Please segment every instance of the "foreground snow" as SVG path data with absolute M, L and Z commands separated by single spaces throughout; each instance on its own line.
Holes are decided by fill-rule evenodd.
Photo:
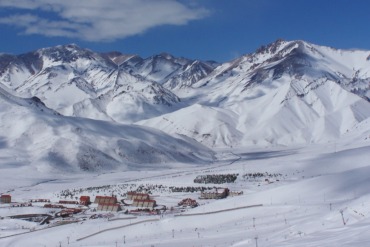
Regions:
M 201 205 L 194 209 L 161 216 L 141 216 L 125 220 L 129 216 L 119 213 L 113 216 L 122 220 L 96 219 L 30 232 L 29 228 L 42 229 L 37 224 L 24 221 L 4 218 L 0 222 L 0 246 L 170 246 L 256 246 L 256 240 L 259 246 L 365 246 L 369 244 L 370 238 L 367 233 L 370 229 L 370 167 L 367 160 L 370 149 L 369 141 L 363 141 L 356 144 L 342 143 L 329 143 L 325 146 L 319 145 L 286 149 L 240 150 L 219 150 L 218 155 L 220 161 L 205 167 L 196 166 L 190 167 L 185 164 L 173 164 L 172 169 L 149 171 L 133 171 L 102 174 L 60 176 L 56 174 L 43 178 L 36 174 L 27 174 L 34 179 L 25 180 L 1 181 L 0 188 L 8 188 L 15 201 L 23 201 L 33 198 L 50 198 L 57 201 L 62 190 L 107 185 L 118 194 L 128 189 L 124 185 L 136 186 L 141 185 L 162 185 L 164 189 L 154 190 L 153 194 L 160 205 L 175 206 L 182 198 L 191 197 L 199 201 Z M 243 191 L 244 195 L 218 200 L 198 200 L 198 193 L 171 193 L 165 189 L 169 186 L 202 186 L 202 184 L 194 184 L 193 179 L 199 174 L 225 174 L 228 173 L 240 173 L 235 183 L 223 185 L 234 191 Z M 31 213 L 46 213 L 46 209 L 34 207 L 30 208 L 6 208 L 3 203 L 0 208 L 1 217 L 18 214 Z M 241 174 L 258 173 L 281 174 L 266 181 L 264 176 L 259 179 L 243 178 Z M 12 169 L 2 169 L 1 174 L 17 177 L 16 167 Z M 22 232 L 26 234 L 6 238 L 2 237 Z M 209 214 L 202 214 L 226 209 L 232 210 Z M 240 207 L 259 204 L 263 206 L 247 208 Z M 83 238 L 103 230 L 107 230 L 94 236 Z M 202 215 L 175 216 L 179 214 L 200 214 Z M 342 223 L 341 209 L 346 223 Z M 110 193 L 109 189 L 98 193 Z

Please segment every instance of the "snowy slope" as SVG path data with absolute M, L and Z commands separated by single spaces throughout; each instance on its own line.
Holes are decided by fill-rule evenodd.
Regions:
M 138 122 L 136 123 L 154 128 L 159 128 L 167 133 L 174 135 L 177 134 L 188 136 L 209 147 L 233 147 L 231 146 L 240 144 L 243 133 L 237 130 L 237 124 L 238 116 L 234 113 L 230 111 L 215 107 L 204 106 L 197 104 L 195 104 L 188 107 L 184 108 L 172 113 L 162 115 L 162 116 Z
M 367 160 L 369 150 L 369 140 L 352 144 L 338 143 L 338 146 L 314 145 L 301 148 L 296 147 L 287 149 L 263 149 L 249 152 L 244 149 L 233 149 L 234 157 L 217 162 L 205 168 L 181 166 L 174 170 L 160 168 L 156 170 L 108 173 L 98 176 L 74 174 L 69 177 L 54 175 L 50 181 L 32 177 L 33 184 L 26 187 L 19 187 L 19 183 L 13 180 L 6 184 L 1 180 L 1 187 L 10 188 L 14 201 L 26 201 L 32 198 L 49 198 L 54 202 L 60 200 L 60 191 L 76 191 L 76 196 L 89 193 L 90 196 L 116 194 L 120 199 L 125 197 L 120 194 L 139 187 L 155 187 L 151 190 L 158 204 L 176 208 L 174 212 L 168 210 L 162 215 L 142 216 L 133 217 L 122 212 L 113 213 L 91 210 L 98 205 L 92 204 L 87 211 L 66 219 L 79 219 L 78 223 L 66 224 L 54 227 L 50 227 L 27 221 L 6 218 L 11 215 L 31 213 L 51 213 L 57 209 L 48 209 L 36 204 L 32 207 L 18 208 L 0 204 L 0 214 L 5 219 L 0 220 L 0 245 L 10 247 L 30 245 L 31 246 L 152 246 L 168 247 L 173 246 L 236 246 L 263 246 L 345 246 L 358 247 L 367 246 L 369 240 L 370 204 L 370 191 L 369 166 Z M 200 192 L 170 192 L 167 186 L 200 186 L 192 181 L 197 175 L 222 174 L 235 173 L 240 174 L 235 182 L 220 185 L 235 191 L 243 191 L 243 195 L 217 200 L 198 200 Z M 176 207 L 178 201 L 188 197 L 195 199 L 200 203 L 200 207 L 180 209 Z M 247 173 L 257 173 L 266 174 L 260 177 L 242 177 Z M 93 214 L 111 218 L 90 218 Z M 125 210 L 132 210 L 130 206 L 122 205 Z M 8 236 L 17 233 L 25 233 L 21 235 Z M 267 174 L 278 175 L 270 177 Z
M 178 93 L 179 96 L 193 103 L 225 110 L 232 113 L 233 117 L 226 117 L 220 120 L 214 120 L 211 114 L 206 129 L 199 129 L 199 133 L 218 133 L 212 135 L 211 146 L 260 145 L 287 145 L 299 143 L 324 142 L 341 138 L 344 134 L 353 130 L 355 126 L 370 117 L 369 97 L 370 77 L 367 72 L 370 70 L 369 51 L 345 51 L 313 45 L 303 41 L 278 41 L 260 49 L 253 53 L 221 65 L 206 77 L 200 80 L 189 89 Z M 204 126 L 204 120 L 208 114 L 206 110 L 198 113 L 193 119 L 186 120 L 176 117 L 182 113 L 178 112 L 171 113 L 165 117 L 172 120 L 173 126 L 169 127 L 166 121 L 158 122 L 158 118 L 139 123 L 161 129 L 170 133 L 182 133 L 176 130 L 177 126 L 191 125 L 196 126 Z M 236 123 L 233 132 L 238 134 L 238 139 L 229 139 L 220 127 L 220 121 L 226 124 L 231 121 Z M 205 118 L 196 117 L 201 115 Z M 222 139 L 227 141 L 216 141 Z
M 88 171 L 103 171 L 135 169 L 154 163 L 158 166 L 166 166 L 166 163 L 173 162 L 198 163 L 210 162 L 213 158 L 213 153 L 192 140 L 185 141 L 167 135 L 162 132 L 140 126 L 114 124 L 109 122 L 67 117 L 60 115 L 56 112 L 45 107 L 38 98 L 26 99 L 15 97 L 2 88 L 0 94 L 0 131 L 2 168 L 18 166 L 29 169 L 33 168 L 41 172 L 49 173 L 53 171 L 65 172 Z

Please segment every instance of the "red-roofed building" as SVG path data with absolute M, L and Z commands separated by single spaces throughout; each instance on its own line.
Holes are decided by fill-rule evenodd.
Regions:
M 1 195 L 0 198 L 0 203 L 11 203 L 11 196 L 9 195 Z
M 80 199 L 80 205 L 82 205 L 86 206 L 90 204 L 91 202 L 90 201 L 90 197 L 88 196 L 81 196 Z
M 116 203 L 101 203 L 97 205 L 99 206 L 98 207 L 97 210 L 100 211 L 104 211 L 117 212 L 121 210 L 120 204 Z
M 143 200 L 135 199 L 133 202 L 133 206 L 138 207 L 143 207 L 152 208 L 156 206 L 156 201 L 154 200 Z
M 102 203 L 113 204 L 117 203 L 117 199 L 116 197 L 104 196 L 96 196 L 94 203 L 100 204 Z
M 133 192 L 131 191 L 127 193 L 127 199 L 132 200 L 149 200 L 149 194 L 141 193 Z

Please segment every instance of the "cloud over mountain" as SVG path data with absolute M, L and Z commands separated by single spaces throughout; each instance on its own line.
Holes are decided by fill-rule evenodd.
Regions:
M 60 1 L 51 0 L 29 1 L 24 0 L 16 1 L 5 0 L 0 2 L 0 7 L 10 9 L 8 16 L 0 18 L 0 24 L 4 24 L 14 26 L 20 28 L 22 34 L 28 35 L 33 34 L 37 34 L 52 37 L 67 37 L 90 41 L 110 41 L 135 35 L 142 33 L 153 27 L 164 25 L 185 25 L 190 21 L 206 17 L 210 13 L 205 8 L 197 7 L 184 4 L 174 0 L 124 0 L 126 1 L 115 0 L 99 1 L 95 0 L 89 1 L 85 0 L 79 1 L 70 0 Z

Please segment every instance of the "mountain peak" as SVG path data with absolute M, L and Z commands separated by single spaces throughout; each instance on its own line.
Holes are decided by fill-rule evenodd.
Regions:
M 299 41 L 288 41 L 281 39 L 277 39 L 277 40 L 269 44 L 260 46 L 255 52 L 255 54 L 264 54 L 268 53 L 273 54 L 280 50 L 282 46 L 284 46 L 289 43 L 294 43 Z
M 173 55 L 166 52 L 161 52 L 158 56 L 164 57 L 164 58 L 169 60 L 174 58 L 174 56 Z
M 41 55 L 39 56 L 44 56 L 48 57 L 53 61 L 59 61 L 68 63 L 71 62 L 75 61 L 80 58 L 86 58 L 91 59 L 93 58 L 95 53 L 92 51 L 88 49 L 82 48 L 78 46 L 75 44 L 69 44 L 65 45 L 60 45 L 52 47 L 44 48 L 41 49 L 37 51 L 35 51 Z

